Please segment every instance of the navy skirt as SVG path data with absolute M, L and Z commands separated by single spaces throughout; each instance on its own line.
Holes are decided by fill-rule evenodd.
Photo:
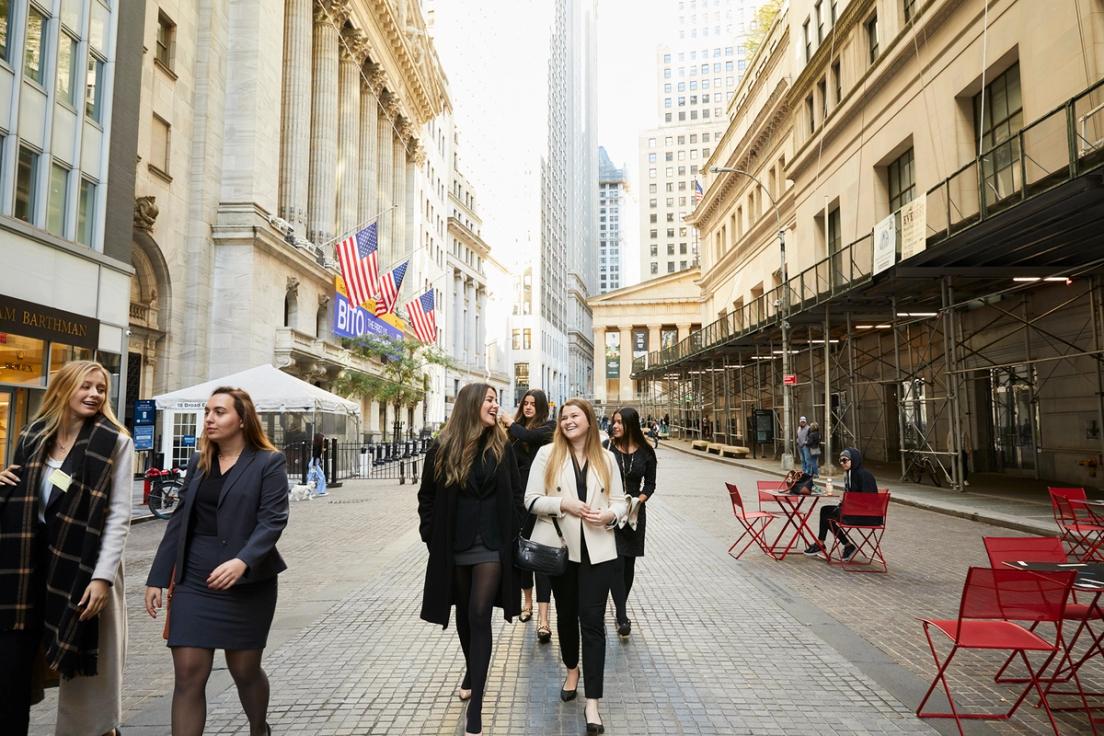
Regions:
M 263 649 L 266 645 L 277 601 L 277 577 L 251 584 L 239 582 L 228 590 L 216 591 L 208 588 L 206 581 L 212 570 L 218 566 L 222 548 L 218 537 L 197 535 L 190 540 L 183 578 L 176 586 L 171 604 L 168 645 L 210 649 L 241 650 Z

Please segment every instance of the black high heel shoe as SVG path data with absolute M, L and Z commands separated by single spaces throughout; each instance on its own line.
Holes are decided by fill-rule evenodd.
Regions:
M 575 688 L 576 689 L 568 690 L 561 686 L 560 697 L 561 701 L 566 702 L 575 700 L 577 696 L 578 681 Z M 564 683 L 566 686 L 566 678 Z
M 599 714 L 597 723 L 591 722 L 587 716 L 586 731 L 587 735 L 596 734 L 604 734 L 604 725 Z

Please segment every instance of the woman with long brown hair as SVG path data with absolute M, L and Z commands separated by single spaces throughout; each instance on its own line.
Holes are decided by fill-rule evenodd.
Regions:
M 91 361 L 68 362 L 52 377 L 38 412 L 19 437 L 13 464 L 0 473 L 0 617 L 0 723 L 7 734 L 27 734 L 33 660 L 41 644 L 48 667 L 61 675 L 56 734 L 112 734 L 121 722 L 121 684 L 126 642 L 126 614 L 122 556 L 129 529 L 132 488 L 133 442 L 110 408 L 110 374 L 101 364 Z
M 588 734 L 605 732 L 598 706 L 603 693 L 605 650 L 604 614 L 614 576 L 619 571 L 614 528 L 625 523 L 628 511 L 621 478 L 613 455 L 602 447 L 594 412 L 587 400 L 570 398 L 561 409 L 552 444 L 541 448 L 534 459 L 525 496 L 526 508 L 539 517 L 531 537 L 533 541 L 552 546 L 560 545 L 560 530 L 569 552 L 565 573 L 551 578 L 558 611 L 557 626 L 561 657 L 568 672 L 559 697 L 565 702 L 575 699 L 580 675 L 580 631 L 586 696 L 585 716 Z M 556 517 L 559 529 L 551 522 Z
M 277 602 L 277 575 L 287 567 L 275 546 L 288 520 L 288 484 L 285 459 L 266 437 L 250 395 L 240 388 L 220 387 L 213 392 L 205 407 L 204 433 L 186 471 L 187 483 L 157 551 L 147 581 L 145 609 L 154 618 L 162 604 L 162 589 L 176 583 L 170 594 L 166 635 L 173 659 L 175 679 L 172 707 L 172 736 L 198 736 L 203 733 L 206 715 L 205 687 L 212 668 L 215 649 L 223 649 L 253 736 L 271 734 L 267 721 L 269 682 L 260 664 Z
M 550 408 L 546 393 L 539 389 L 530 389 L 523 396 L 515 417 L 504 416 L 501 420 L 506 428 L 514 449 L 523 489 L 527 484 L 531 466 L 536 452 L 543 446 L 551 442 L 555 427 L 555 421 L 549 418 Z M 537 634 L 539 643 L 547 643 L 551 637 L 549 625 L 549 606 L 551 598 L 551 584 L 547 575 L 520 571 L 523 599 L 520 620 L 526 623 L 532 616 L 534 578 L 537 591 L 538 621 Z M 527 514 L 522 533 L 526 538 L 531 534 L 536 518 Z
M 496 417 L 499 407 L 496 390 L 485 383 L 466 385 L 457 395 L 452 414 L 426 456 L 418 499 L 421 537 L 429 552 L 420 618 L 447 628 L 452 604 L 456 606 L 457 631 L 467 668 L 458 696 L 469 701 L 465 734 L 482 734 L 482 703 L 492 648 L 491 607 L 500 607 L 507 622 L 520 613 L 519 578 L 513 563 L 513 545 L 524 513 L 520 480 L 514 453 Z

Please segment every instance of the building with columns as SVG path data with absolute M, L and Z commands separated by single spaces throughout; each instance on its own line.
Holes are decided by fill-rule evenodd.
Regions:
M 381 268 L 411 257 L 402 299 L 438 279 L 444 265 L 444 231 L 429 223 L 421 193 L 447 180 L 446 160 L 432 122 L 451 108 L 446 83 L 416 0 L 241 0 L 231 3 L 196 4 L 179 0 L 146 3 L 145 31 L 133 248 L 136 276 L 132 289 L 130 352 L 138 356 L 142 378 L 135 396 L 147 397 L 268 362 L 326 389 L 344 371 L 379 372 L 380 363 L 351 354 L 335 335 L 335 239 L 378 220 Z M 394 408 L 365 400 L 363 433 L 388 432 L 395 422 Z M 435 418 L 423 406 L 409 408 L 398 418 L 406 431 L 443 419 L 443 401 Z M 352 434 L 353 428 L 328 428 L 327 434 Z M 437 167 L 429 164 L 429 150 L 436 149 Z M 195 434 L 183 425 L 177 435 Z
M 698 282 L 700 274 L 696 267 L 612 291 L 589 299 L 594 321 L 593 335 L 595 375 L 594 396 L 596 412 L 609 415 L 620 406 L 642 406 L 643 382 L 634 382 L 631 376 L 635 370 L 643 369 L 649 352 L 673 346 L 700 328 L 702 298 Z

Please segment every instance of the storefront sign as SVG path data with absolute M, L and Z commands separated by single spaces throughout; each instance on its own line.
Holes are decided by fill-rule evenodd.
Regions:
M 134 431 L 133 438 L 135 451 L 141 451 L 152 450 L 154 446 L 154 427 L 151 425 L 140 425 L 134 427 Z
M 920 197 L 909 202 L 901 208 L 901 259 L 905 260 L 921 252 L 926 249 L 926 197 Z
M 333 331 L 335 335 L 348 338 L 354 338 L 369 334 L 400 341 L 403 337 L 402 330 L 386 321 L 377 317 L 362 307 L 353 307 L 343 293 L 337 292 L 335 296 L 334 307 L 334 322 Z
M 880 222 L 876 223 L 873 232 L 873 274 L 877 274 L 893 266 L 895 261 L 896 253 L 896 230 L 895 215 L 891 214 Z
M 92 318 L 35 304 L 0 294 L 0 332 L 10 332 L 16 334 L 94 350 L 98 348 L 99 340 L 99 322 Z

